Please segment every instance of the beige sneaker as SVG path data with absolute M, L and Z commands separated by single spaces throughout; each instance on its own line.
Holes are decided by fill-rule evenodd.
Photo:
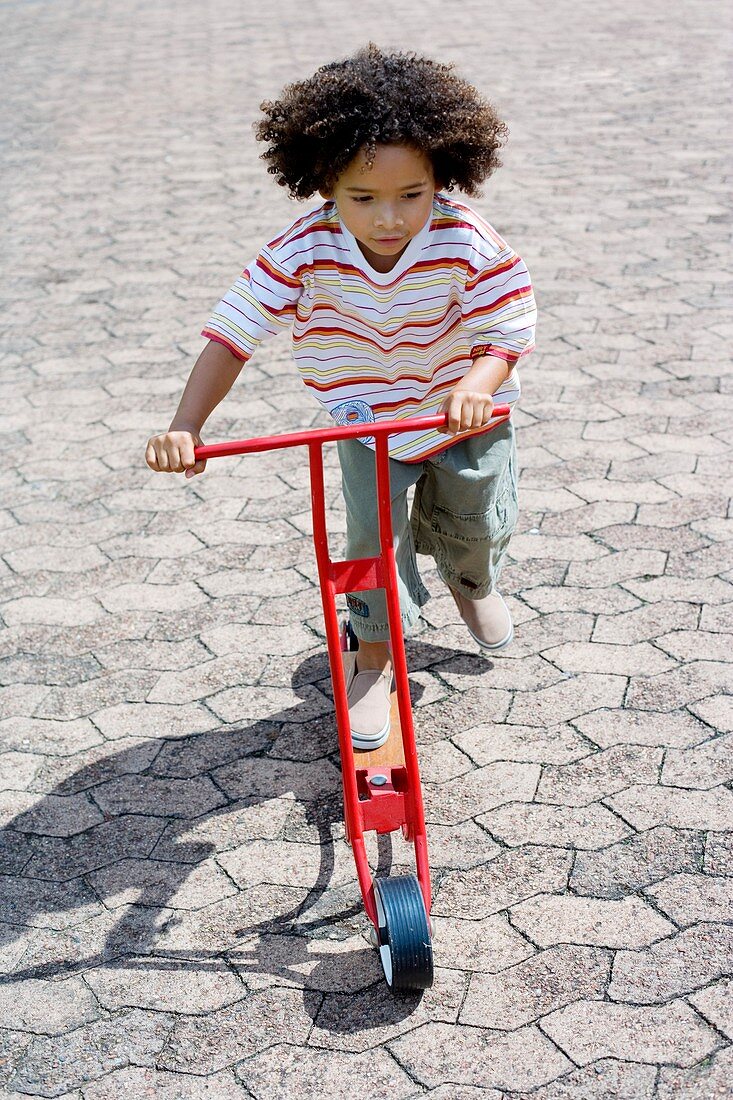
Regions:
M 493 591 L 481 599 L 470 600 L 449 586 L 461 616 L 470 634 L 483 649 L 498 650 L 508 645 L 513 639 L 513 626 L 509 610 L 498 591 Z
M 369 751 L 379 748 L 388 740 L 390 732 L 390 694 L 392 679 L 391 668 L 384 672 L 373 670 L 357 671 L 355 659 L 346 673 L 346 686 L 353 748 L 362 751 Z

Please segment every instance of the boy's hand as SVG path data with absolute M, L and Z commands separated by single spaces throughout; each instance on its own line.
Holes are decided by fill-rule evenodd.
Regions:
M 446 426 L 438 430 L 450 434 L 456 434 L 481 427 L 490 421 L 493 409 L 493 400 L 490 394 L 473 390 L 454 389 L 441 404 L 439 412 L 447 413 L 448 419 Z
M 151 469 L 157 472 L 184 472 L 187 479 L 204 471 L 206 467 L 206 459 L 196 461 L 193 448 L 202 444 L 200 436 L 196 433 L 185 431 L 171 431 L 149 438 L 146 450 L 146 462 Z

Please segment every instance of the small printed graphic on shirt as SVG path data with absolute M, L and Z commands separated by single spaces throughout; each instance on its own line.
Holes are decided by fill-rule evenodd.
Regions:
M 366 402 L 359 400 L 350 400 L 331 408 L 331 415 L 338 424 L 342 426 L 347 426 L 358 423 L 371 423 L 375 421 L 375 417 L 371 408 Z
M 348 595 L 346 600 L 349 610 L 362 617 L 369 617 L 369 608 L 365 602 L 351 595 Z
M 357 399 L 353 399 L 335 406 L 330 411 L 333 418 L 339 426 L 351 426 L 361 423 L 375 423 L 375 417 L 371 407 L 365 402 Z M 375 443 L 374 436 L 359 436 L 360 441 L 367 446 Z

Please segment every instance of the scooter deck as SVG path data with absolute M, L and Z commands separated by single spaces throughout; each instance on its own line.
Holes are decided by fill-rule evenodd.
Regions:
M 391 695 L 391 704 L 390 717 L 391 725 L 389 738 L 380 748 L 368 752 L 355 749 L 354 754 L 356 768 L 387 767 L 405 767 L 405 760 L 396 690 Z M 345 667 L 355 659 L 355 653 L 345 651 L 343 658 Z

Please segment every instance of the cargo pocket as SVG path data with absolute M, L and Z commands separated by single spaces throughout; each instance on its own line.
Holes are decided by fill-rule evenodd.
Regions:
M 478 598 L 488 593 L 497 582 L 501 564 L 516 524 L 518 512 L 517 494 L 513 479 L 509 476 L 502 487 L 498 496 L 486 512 L 458 514 L 440 505 L 434 505 L 430 525 L 433 555 L 444 579 Z

